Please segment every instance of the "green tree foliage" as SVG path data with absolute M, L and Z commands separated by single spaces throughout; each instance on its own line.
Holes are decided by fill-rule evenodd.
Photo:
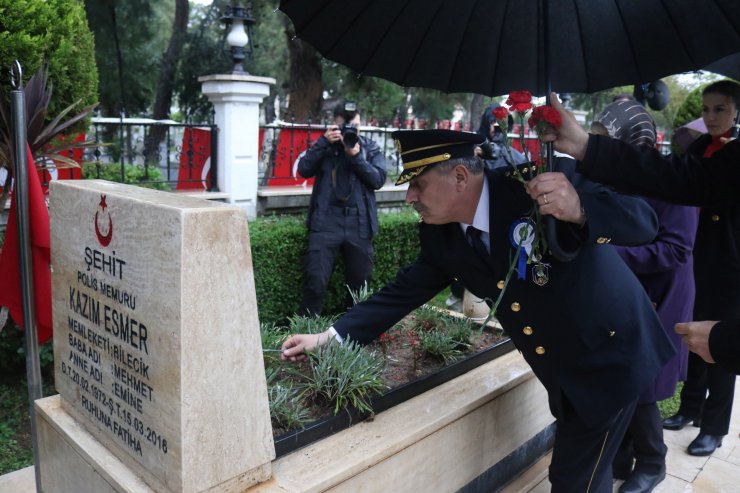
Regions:
M 100 96 L 101 110 L 104 115 L 117 115 L 121 110 L 125 110 L 127 116 L 146 115 L 153 102 L 158 76 L 160 63 L 170 37 L 174 15 L 174 2 L 150 2 L 146 0 L 89 0 L 84 2 L 90 26 L 95 36 L 95 59 L 101 75 L 100 86 Z
M 69 106 L 80 102 L 80 108 L 96 103 L 98 96 L 98 73 L 95 62 L 93 36 L 88 27 L 85 12 L 80 2 L 76 0 L 0 0 L 0 73 L 6 75 L 13 61 L 17 59 L 22 64 L 25 82 L 47 61 L 49 69 L 49 78 L 53 85 L 53 93 L 46 119 L 53 118 Z
M 675 129 L 700 117 L 701 117 L 703 100 L 702 99 L 702 93 L 704 86 L 700 86 L 689 92 L 677 108 L 673 122 Z
M 231 73 L 233 65 L 229 54 L 225 47 L 226 28 L 219 20 L 230 2 L 226 0 L 215 0 L 209 5 L 191 4 L 190 22 L 182 57 L 176 84 L 179 105 L 186 118 L 196 121 L 208 121 L 210 117 L 211 105 L 201 91 L 202 84 L 196 79 L 202 75 Z M 279 12 L 274 12 L 278 4 L 277 0 L 267 0 L 259 2 L 254 2 L 251 14 L 255 21 L 253 28 L 254 52 L 252 58 L 244 61 L 244 69 L 252 75 L 272 77 L 278 82 L 270 90 L 270 96 L 265 100 L 264 107 L 271 107 L 275 97 L 284 95 L 287 78 L 288 58 L 286 40 Z

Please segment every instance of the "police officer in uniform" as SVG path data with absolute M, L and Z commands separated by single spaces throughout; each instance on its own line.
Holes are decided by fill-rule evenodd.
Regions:
M 338 253 L 342 252 L 345 268 L 345 282 L 350 289 L 357 291 L 370 279 L 373 268 L 373 253 L 372 236 L 378 234 L 377 211 L 375 191 L 383 186 L 386 178 L 386 163 L 379 146 L 372 140 L 359 135 L 360 115 L 354 102 L 344 102 L 335 109 L 335 125 L 331 125 L 298 163 L 298 173 L 305 178 L 315 177 L 307 222 L 309 231 L 308 246 L 304 267 L 303 296 L 299 311 L 303 315 L 321 315 L 325 293 Z
M 576 175 L 572 159 L 557 160 L 558 179 L 537 200 L 541 213 L 555 216 L 561 248 L 577 254 L 571 262 L 562 262 L 548 255 L 520 265 L 505 284 L 515 249 L 526 235 L 519 234 L 533 205 L 521 182 L 511 177 L 511 170 L 488 170 L 473 151 L 483 140 L 475 134 L 438 130 L 395 132 L 405 168 L 397 183 L 410 182 L 406 199 L 424 219 L 419 228 L 421 251 L 415 263 L 400 270 L 395 280 L 361 304 L 357 305 L 323 333 L 293 335 L 283 343 L 283 360 L 303 359 L 304 352 L 335 339 L 368 343 L 459 277 L 475 296 L 494 301 L 505 288 L 496 316 L 548 392 L 550 408 L 557 421 L 555 443 L 549 477 L 554 492 L 612 492 L 612 462 L 640 393 L 675 353 L 648 298 L 637 279 L 623 263 L 610 243 L 632 245 L 651 241 L 657 231 L 657 219 L 651 208 L 640 199 L 617 195 Z

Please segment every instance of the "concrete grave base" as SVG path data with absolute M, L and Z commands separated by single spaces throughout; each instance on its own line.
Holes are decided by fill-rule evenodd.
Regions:
M 449 493 L 462 490 L 466 493 L 494 491 L 516 476 L 548 451 L 552 443 L 554 417 L 549 412 L 546 392 L 518 352 L 511 352 L 438 387 L 379 414 L 371 421 L 365 421 L 272 462 L 273 476 L 271 480 L 251 488 L 247 493 L 328 492 L 400 492 L 415 491 Z
M 519 353 L 511 352 L 423 394 L 379 414 L 371 421 L 366 421 L 273 461 L 271 478 L 268 470 L 254 470 L 250 478 L 236 478 L 211 490 L 222 492 L 244 491 L 248 493 L 421 491 L 447 493 L 459 491 L 466 493 L 496 491 L 551 448 L 554 418 L 550 415 L 545 391 Z M 59 396 L 37 401 L 39 433 L 45 446 L 40 449 L 43 481 L 53 489 L 45 489 L 45 493 L 68 492 L 144 492 L 161 491 L 157 485 L 148 485 L 74 421 L 59 405 Z M 16 493 L 34 491 L 34 472 L 30 469 L 21 477 L 0 476 L 0 493 Z M 264 481 L 250 488 L 254 481 Z
M 61 407 L 60 396 L 58 395 L 36 401 L 37 420 L 42 481 L 45 493 L 93 492 L 98 493 L 118 492 L 149 493 L 171 491 L 151 477 L 147 478 L 148 485 L 142 478 L 140 473 L 133 470 L 123 463 Z M 251 485 L 270 479 L 270 469 L 269 464 L 238 476 L 205 491 L 210 492 L 237 493 L 243 491 Z M 32 473 L 28 479 L 34 480 Z

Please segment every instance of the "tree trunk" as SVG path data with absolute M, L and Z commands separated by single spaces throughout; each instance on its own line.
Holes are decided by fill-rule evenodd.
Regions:
M 471 101 L 469 110 L 470 128 L 471 131 L 477 131 L 479 122 L 481 117 L 484 105 L 485 96 L 478 94 L 474 94 Z
M 155 101 L 153 108 L 153 118 L 159 120 L 169 118 L 176 73 L 177 63 L 184 44 L 189 13 L 189 0 L 176 0 L 175 7 L 175 15 L 172 32 L 167 49 L 163 56 L 158 81 Z M 146 143 L 145 156 L 147 162 L 156 164 L 158 160 L 158 148 L 165 136 L 167 128 L 163 126 L 153 126 Z
M 313 47 L 294 37 L 293 26 L 288 18 L 284 15 L 285 31 L 288 41 L 290 65 L 290 78 L 288 91 L 289 95 L 288 118 L 294 116 L 296 122 L 306 122 L 310 116 L 315 121 L 321 110 L 323 87 L 322 76 L 321 57 Z

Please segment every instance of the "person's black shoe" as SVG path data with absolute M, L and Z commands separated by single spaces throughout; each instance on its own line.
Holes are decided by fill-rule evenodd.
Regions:
M 680 430 L 693 421 L 695 426 L 700 426 L 700 419 L 689 418 L 679 414 L 663 419 L 663 428 L 669 430 Z
M 629 477 L 620 487 L 618 491 L 620 493 L 649 493 L 662 481 L 663 481 L 666 475 L 666 468 L 664 464 L 661 469 L 653 473 L 649 473 L 635 468 Z
M 687 450 L 688 454 L 695 456 L 710 456 L 717 448 L 721 447 L 723 436 L 719 436 L 711 435 L 700 432 L 698 436 L 690 443 Z

